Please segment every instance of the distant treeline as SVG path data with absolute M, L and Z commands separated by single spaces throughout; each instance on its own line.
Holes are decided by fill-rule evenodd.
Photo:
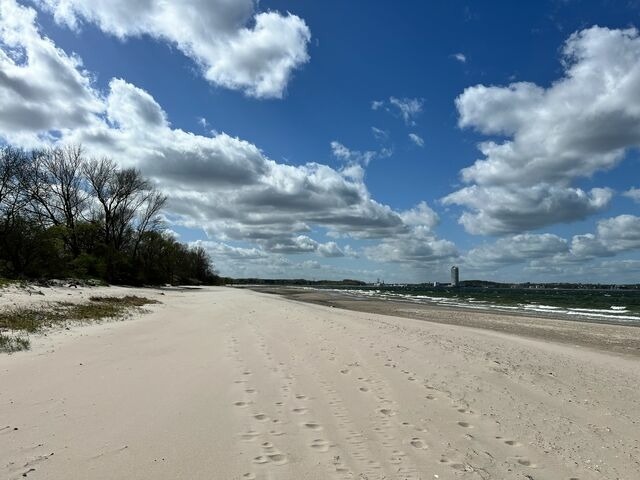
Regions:
M 28 279 L 59 278 L 97 278 L 111 283 L 130 284 L 213 284 L 222 281 L 214 272 L 210 257 L 203 248 L 186 246 L 163 231 L 160 213 L 167 200 L 137 169 L 121 169 L 109 158 L 87 159 L 79 145 L 28 151 L 7 146 L 0 150 L 0 277 Z
M 340 280 L 317 280 L 319 281 L 302 279 L 271 279 L 249 278 L 244 278 L 240 279 L 226 279 L 228 283 L 232 283 L 238 285 L 266 285 L 289 286 L 324 286 L 328 285 L 339 286 L 365 286 L 367 283 L 357 280 L 348 279 Z

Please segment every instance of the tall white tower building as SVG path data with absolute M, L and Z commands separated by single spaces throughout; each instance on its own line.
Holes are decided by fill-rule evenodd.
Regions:
M 459 268 L 456 266 L 452 266 L 451 269 L 451 285 L 457 287 L 459 284 Z

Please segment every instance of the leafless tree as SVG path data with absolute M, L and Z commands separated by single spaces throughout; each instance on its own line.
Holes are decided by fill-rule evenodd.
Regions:
M 152 187 L 145 195 L 144 207 L 140 210 L 136 227 L 133 254 L 133 258 L 137 257 L 139 246 L 145 233 L 151 231 L 158 231 L 162 223 L 159 213 L 166 203 L 167 197 Z
M 77 145 L 51 148 L 37 152 L 22 176 L 22 185 L 29 199 L 32 214 L 36 215 L 44 225 L 49 226 L 53 225 L 67 227 L 64 237 L 74 256 L 78 256 L 79 248 L 77 232 L 77 225 L 82 213 L 86 207 L 89 195 L 87 191 L 83 176 L 83 166 L 85 162 L 81 146 Z
M 24 168 L 26 155 L 23 151 L 9 147 L 5 147 L 0 153 L 0 231 L 6 230 L 15 217 L 24 203 L 24 197 L 21 193 L 19 178 L 21 169 Z
M 14 190 L 14 188 L 12 184 L 15 176 L 15 157 L 13 149 L 8 147 L 2 150 L 0 158 L 0 205 L 4 207 L 7 200 Z
M 117 250 L 123 248 L 130 241 L 135 252 L 145 232 L 155 229 L 159 226 L 159 212 L 166 202 L 166 197 L 157 191 L 148 180 L 143 177 L 138 169 L 119 169 L 115 162 L 108 158 L 88 161 L 84 170 L 92 193 L 98 203 L 98 216 L 103 225 L 105 243 Z

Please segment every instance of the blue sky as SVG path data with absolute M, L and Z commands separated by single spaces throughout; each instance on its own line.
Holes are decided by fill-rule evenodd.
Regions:
M 358 2 L 330 1 L 316 2 L 191 0 L 169 5 L 158 1 L 0 0 L 0 140 L 28 147 L 59 142 L 81 142 L 88 155 L 109 155 L 125 166 L 137 166 L 170 196 L 165 227 L 184 242 L 199 243 L 209 250 L 220 273 L 233 276 L 384 279 L 389 282 L 445 281 L 450 265 L 461 265 L 461 277 L 502 280 L 636 282 L 640 277 L 639 157 L 640 127 L 640 2 L 557 0 L 534 2 Z

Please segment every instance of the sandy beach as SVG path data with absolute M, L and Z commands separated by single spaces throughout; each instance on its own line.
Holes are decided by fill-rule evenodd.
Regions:
M 43 289 L 44 296 L 14 292 L 0 296 L 0 306 L 76 298 L 93 294 L 136 294 L 162 301 L 144 314 L 122 321 L 75 327 L 32 337 L 31 351 L 0 355 L 0 477 L 10 479 L 337 479 L 581 479 L 639 479 L 640 471 L 640 359 L 634 350 L 640 330 L 582 323 L 574 327 L 598 339 L 615 331 L 616 343 L 577 341 L 507 330 L 505 317 L 431 309 L 431 321 L 408 311 L 402 316 L 341 309 L 248 290 L 218 287 L 195 290 L 145 290 L 114 288 Z M 561 331 L 567 326 L 546 318 Z

